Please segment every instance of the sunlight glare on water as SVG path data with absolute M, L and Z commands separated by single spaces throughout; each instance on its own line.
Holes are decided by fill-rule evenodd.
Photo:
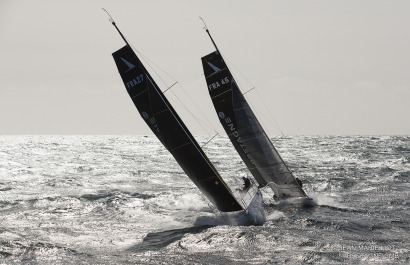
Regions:
M 189 263 L 194 264 L 236 264 L 240 263 L 263 264 L 288 263 L 292 264 L 311 263 L 339 264 L 380 263 L 386 264 L 409 263 L 409 215 L 410 137 L 404 136 L 296 136 L 272 140 L 294 173 L 303 181 L 305 189 L 318 205 L 312 208 L 303 208 L 295 204 L 274 203 L 270 190 L 263 188 L 266 216 L 266 222 L 260 226 L 235 226 L 219 223 L 213 207 L 183 172 L 172 157 L 154 136 L 0 136 L 0 262 L 6 264 L 116 264 L 120 263 L 155 264 Z M 227 137 L 218 137 L 203 148 L 232 190 L 242 186 L 241 176 L 248 173 Z M 205 143 L 208 137 L 197 137 L 200 143 Z

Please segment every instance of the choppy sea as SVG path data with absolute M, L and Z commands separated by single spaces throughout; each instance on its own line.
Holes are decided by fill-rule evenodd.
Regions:
M 291 204 L 277 204 L 271 198 L 273 194 L 267 189 L 263 189 L 267 221 L 261 226 L 235 226 L 211 222 L 198 224 L 197 220 L 204 217 L 215 217 L 216 213 L 207 200 L 182 171 L 178 165 L 154 136 L 0 136 L 0 264 L 283 264 L 410 264 L 410 213 L 409 209 L 410 189 L 410 136 L 295 136 L 271 139 L 292 171 L 304 182 L 304 188 L 317 204 L 313 209 Z M 221 137 L 206 144 L 204 150 L 231 188 L 236 189 L 242 185 L 241 176 L 247 175 L 244 165 L 226 137 Z M 196 137 L 200 143 L 206 143 L 208 137 Z

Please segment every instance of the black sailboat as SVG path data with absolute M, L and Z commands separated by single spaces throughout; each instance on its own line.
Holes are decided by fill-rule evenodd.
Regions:
M 124 84 L 128 93 L 143 119 L 165 147 L 170 152 L 186 174 L 209 200 L 214 204 L 219 211 L 224 212 L 233 212 L 240 211 L 247 212 L 247 205 L 242 201 L 237 200 L 230 189 L 224 181 L 183 122 L 162 92 L 129 44 L 114 22 L 111 17 L 111 21 L 125 42 L 125 46 L 113 53 L 113 57 Z
M 269 184 L 275 194 L 275 198 L 279 199 L 299 197 L 307 197 L 299 182 L 293 175 L 270 140 L 244 97 L 227 66 L 208 29 L 205 24 L 205 29 L 209 36 L 216 50 L 202 58 L 202 63 L 205 76 L 211 98 L 220 121 L 222 125 L 240 156 L 258 183 L 261 188 Z

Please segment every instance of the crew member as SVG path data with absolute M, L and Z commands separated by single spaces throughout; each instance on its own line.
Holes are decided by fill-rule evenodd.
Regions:
M 300 187 L 302 188 L 302 184 L 303 185 L 301 180 L 298 178 L 296 178 L 296 180 Z
M 244 185 L 242 189 L 244 191 L 250 188 L 251 183 L 250 182 L 249 178 L 245 177 L 242 177 L 244 182 Z

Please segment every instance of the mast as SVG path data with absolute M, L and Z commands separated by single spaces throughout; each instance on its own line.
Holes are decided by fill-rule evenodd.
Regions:
M 115 22 L 109 13 L 106 9 L 102 8 L 108 15 L 110 19 L 109 20 L 116 29 L 126 44 L 126 45 L 130 47 L 130 46 L 126 39 L 122 33 L 117 26 Z
M 208 28 L 205 22 L 202 18 L 202 17 L 199 18 L 203 21 L 204 25 L 204 29 L 205 29 L 213 44 L 218 53 L 220 53 L 220 52 L 215 42 L 212 37 Z

